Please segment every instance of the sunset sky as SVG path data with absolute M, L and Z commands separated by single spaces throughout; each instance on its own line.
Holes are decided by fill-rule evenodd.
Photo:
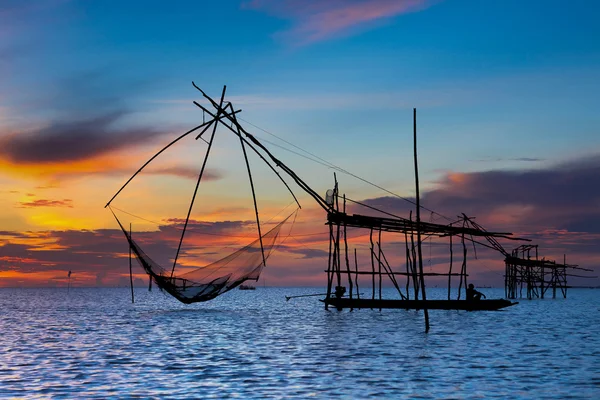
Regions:
M 540 256 L 589 268 L 600 276 L 600 25 L 600 3 L 590 0 L 503 0 L 229 0 L 225 1 L 1 0 L 0 11 L 0 286 L 67 286 L 67 271 L 72 270 L 72 286 L 112 286 L 129 284 L 127 244 L 110 211 L 103 206 L 140 165 L 177 136 L 202 122 L 203 114 L 191 101 L 207 105 L 191 81 L 218 100 L 224 84 L 244 126 L 322 195 L 333 185 L 333 164 L 353 174 L 336 172 L 342 194 L 408 217 L 411 204 L 389 193 L 413 199 L 412 108 L 418 109 L 419 163 L 423 206 L 453 219 L 463 212 L 491 231 L 508 231 L 539 245 Z M 224 128 L 219 130 L 192 215 L 193 226 L 181 265 L 205 265 L 256 239 L 252 200 L 239 140 Z M 160 263 L 171 264 L 179 238 L 173 228 L 184 219 L 207 144 L 191 136 L 163 155 L 114 202 L 124 223 Z M 286 225 L 287 238 L 264 271 L 265 284 L 289 286 L 324 285 L 328 246 L 324 213 L 299 187 L 292 187 L 302 206 L 295 223 Z M 291 198 L 271 172 L 253 154 L 250 159 L 257 188 L 261 219 L 267 225 L 295 211 Z M 482 250 L 470 262 L 470 279 L 479 285 L 503 285 L 503 255 Z M 447 241 L 425 241 L 425 267 L 431 271 L 447 269 Z M 391 234 L 383 243 L 395 265 L 402 269 L 403 246 Z M 367 238 L 358 231 L 351 231 L 351 244 L 365 251 Z M 600 279 L 571 279 L 575 285 L 600 285 Z M 148 284 L 142 270 L 135 266 L 136 284 Z M 424 220 L 444 223 L 443 217 L 424 211 Z M 503 241 L 507 251 L 522 243 Z

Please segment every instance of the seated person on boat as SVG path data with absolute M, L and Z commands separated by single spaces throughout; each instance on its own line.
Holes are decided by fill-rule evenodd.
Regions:
M 466 290 L 466 299 L 467 301 L 471 301 L 476 300 L 476 301 L 481 300 L 481 297 L 486 298 L 484 294 L 480 292 L 475 289 L 473 284 L 469 284 L 467 289 Z

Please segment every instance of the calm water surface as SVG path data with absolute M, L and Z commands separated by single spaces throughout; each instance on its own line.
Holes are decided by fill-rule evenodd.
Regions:
M 497 312 L 430 311 L 431 332 L 424 335 L 423 312 L 396 310 L 325 311 L 316 297 L 285 301 L 285 295 L 318 293 L 320 289 L 260 288 L 255 291 L 233 291 L 207 303 L 185 306 L 157 291 L 136 290 L 136 304 L 130 304 L 129 289 L 58 289 L 0 289 L 0 333 L 0 397 L 105 398 L 109 397 L 132 398 L 368 398 L 542 398 L 547 399 L 600 398 L 600 290 L 574 289 L 569 291 L 568 299 L 521 300 L 519 305 Z M 483 289 L 489 298 L 502 297 L 503 290 Z M 429 297 L 444 296 L 443 292 L 429 289 Z

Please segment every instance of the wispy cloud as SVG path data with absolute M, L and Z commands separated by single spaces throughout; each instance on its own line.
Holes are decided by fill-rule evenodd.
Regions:
M 62 207 L 73 208 L 73 203 L 71 199 L 56 200 L 44 199 L 37 199 L 32 201 L 26 202 L 20 202 L 19 208 L 27 208 L 48 207 Z
M 292 21 L 292 27 L 287 31 L 278 33 L 283 37 L 301 45 L 307 44 L 353 33 L 359 28 L 369 27 L 399 15 L 421 10 L 430 5 L 433 1 L 425 0 L 290 0 L 285 1 L 277 0 L 253 0 L 243 3 L 243 8 L 259 10 L 278 17 Z
M 147 128 L 120 130 L 113 127 L 116 122 L 122 117 L 123 113 L 113 112 L 93 118 L 77 121 L 58 121 L 40 129 L 29 132 L 18 132 L 6 135 L 0 138 L 0 157 L 13 163 L 46 163 L 76 161 L 111 152 L 119 149 L 137 145 L 144 141 L 162 134 L 158 130 Z
M 421 204 L 453 219 L 462 212 L 477 218 L 477 222 L 490 231 L 511 231 L 517 236 L 532 239 L 534 244 L 539 244 L 542 254 L 561 259 L 563 253 L 569 253 L 572 263 L 584 264 L 578 260 L 580 252 L 589 258 L 594 258 L 597 266 L 600 258 L 596 250 L 600 234 L 600 210 L 598 206 L 600 191 L 596 183 L 600 174 L 600 155 L 596 154 L 569 162 L 557 164 L 543 169 L 511 171 L 496 170 L 467 173 L 448 172 L 434 189 L 423 194 Z M 390 197 L 381 197 L 363 201 L 369 205 L 406 217 L 409 211 L 415 206 L 401 199 Z M 434 214 L 434 222 L 445 223 L 449 222 Z M 508 251 L 519 244 L 503 243 Z M 583 267 L 596 267 L 588 264 Z M 431 216 L 426 212 L 428 221 Z
M 149 169 L 148 173 L 154 175 L 166 175 L 173 176 L 190 179 L 198 179 L 199 173 L 200 172 L 198 168 L 186 167 L 178 167 L 174 166 L 172 167 L 167 167 L 155 169 Z M 215 181 L 220 179 L 223 177 L 223 173 L 219 170 L 215 169 L 206 169 L 203 174 L 202 181 Z
M 145 145 L 153 145 L 155 141 L 160 142 L 160 137 L 173 131 L 168 128 L 158 128 L 134 118 L 134 112 L 126 103 L 122 84 L 105 69 L 72 74 L 69 78 L 59 79 L 57 86 L 35 97 L 25 98 L 20 106 L 11 107 L 10 114 L 19 116 L 7 121 L 3 116 L 4 112 L 0 107 L 0 171 L 18 176 L 33 177 L 47 176 L 56 177 L 104 173 L 127 168 L 140 161 L 135 157 L 143 157 L 135 149 Z M 145 88 L 144 84 L 134 83 L 135 87 Z
M 483 162 L 487 163 L 496 162 L 514 161 L 521 162 L 538 162 L 545 161 L 545 159 L 543 158 L 531 157 L 514 157 L 510 158 L 498 157 L 496 158 L 485 158 L 469 160 L 469 161 L 476 162 Z
M 432 108 L 460 102 L 468 102 L 475 98 L 475 90 L 463 88 L 439 88 L 435 89 L 421 88 L 417 90 L 407 89 L 400 91 L 378 92 L 340 92 L 336 93 L 328 92 L 306 94 L 302 93 L 287 96 L 279 94 L 257 93 L 229 96 L 228 100 L 236 107 L 241 107 L 245 110 L 250 109 L 304 110 L 371 109 L 411 109 L 416 106 Z M 162 99 L 152 100 L 152 103 L 171 105 L 190 104 L 194 99 Z

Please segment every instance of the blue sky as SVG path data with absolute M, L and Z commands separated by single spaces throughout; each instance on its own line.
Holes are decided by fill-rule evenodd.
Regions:
M 595 106 L 598 102 L 599 29 L 595 23 L 599 6 L 591 1 L 513 1 L 491 2 L 449 0 L 425 2 L 417 10 L 350 26 L 306 44 L 298 28 L 315 16 L 301 12 L 293 1 L 288 7 L 274 5 L 281 2 L 177 2 L 166 7 L 163 2 L 63 1 L 16 2 L 1 14 L 8 22 L 8 32 L 3 34 L 4 70 L 2 106 L 14 114 L 43 119 L 62 113 L 94 113 L 117 101 L 133 113 L 152 114 L 157 123 L 185 124 L 197 117 L 192 112 L 174 113 L 159 102 L 192 99 L 196 96 L 189 83 L 194 80 L 214 94 L 226 83 L 232 94 L 259 100 L 251 119 L 264 127 L 289 136 L 317 135 L 338 143 L 347 135 L 356 143 L 387 142 L 409 125 L 409 109 L 414 106 L 422 112 L 423 155 L 439 151 L 442 138 L 452 149 L 461 152 L 447 167 L 471 168 L 457 159 L 498 158 L 507 153 L 534 158 L 561 157 L 566 147 L 576 154 L 597 143 Z M 495 151 L 485 148 L 489 139 L 496 142 Z M 265 102 L 271 100 L 279 105 L 270 111 Z M 399 147 L 407 141 L 399 140 L 393 144 Z M 375 143 L 374 153 L 382 149 Z
M 22 210 L 5 210 L 3 218 L 13 230 L 73 229 L 110 227 L 110 214 L 104 219 L 83 219 L 90 209 L 85 180 L 91 164 L 102 165 L 88 191 L 96 196 L 108 195 L 135 165 L 126 159 L 135 153 L 137 162 L 166 139 L 163 135 L 184 132 L 203 118 L 191 101 L 200 97 L 190 84 L 192 80 L 216 97 L 225 83 L 232 101 L 244 110 L 241 117 L 363 177 L 405 196 L 412 196 L 412 107 L 418 108 L 420 162 L 423 188 L 434 191 L 450 182 L 449 176 L 497 171 L 525 176 L 532 171 L 552 171 L 599 158 L 600 56 L 600 4 L 594 1 L 366 0 L 300 0 L 186 1 L 4 0 L 0 5 L 0 135 L 3 141 L 1 181 L 8 190 L 28 192 L 57 181 L 63 192 L 37 194 L 40 207 L 70 203 L 74 206 L 51 210 L 54 216 L 35 219 Z M 320 193 L 331 185 L 332 171 L 283 151 L 282 156 Z M 48 137 L 71 143 L 74 153 L 85 147 L 91 158 L 60 157 L 63 152 L 39 146 Z M 356 198 L 375 198 L 386 193 L 345 176 L 343 186 Z M 64 163 L 70 180 L 54 170 Z M 249 129 L 263 139 L 274 140 L 264 132 Z M 4 202 L 10 206 L 15 200 L 8 196 Z M 589 213 L 596 213 L 590 198 Z

